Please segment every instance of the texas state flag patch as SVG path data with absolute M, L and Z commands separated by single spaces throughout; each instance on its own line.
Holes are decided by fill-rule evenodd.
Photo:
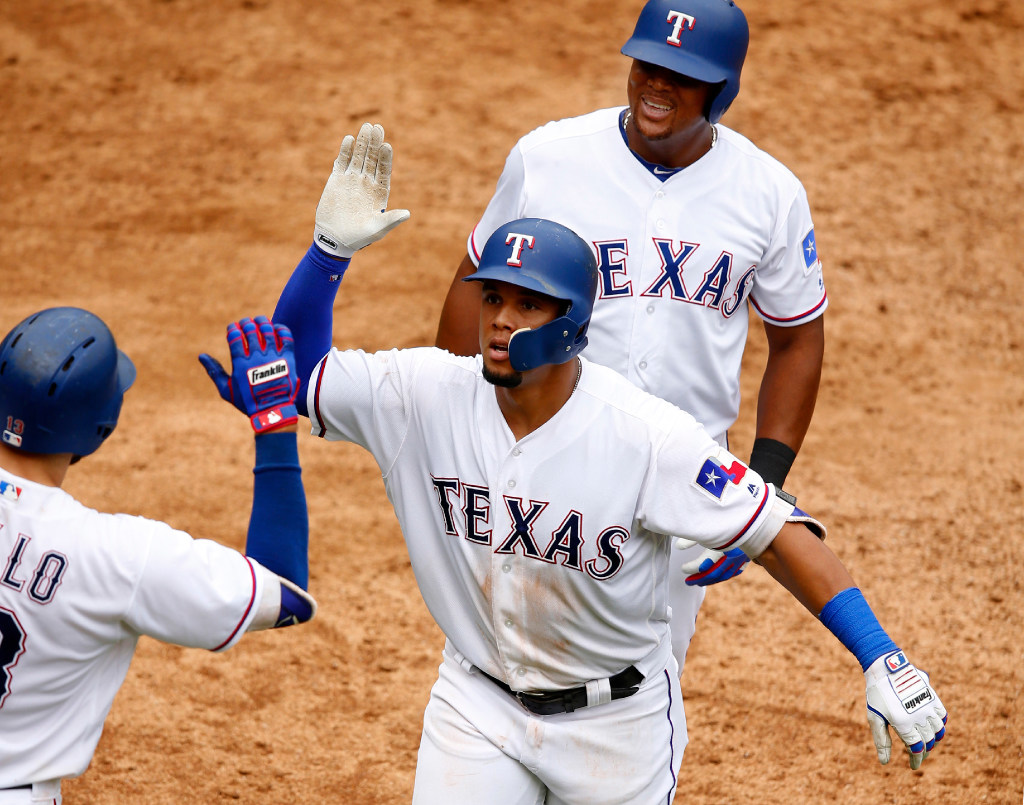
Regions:
M 695 481 L 697 485 L 717 499 L 721 499 L 727 483 L 738 484 L 744 476 L 747 468 L 738 461 L 733 461 L 728 469 L 714 458 L 709 456 L 704 462 Z

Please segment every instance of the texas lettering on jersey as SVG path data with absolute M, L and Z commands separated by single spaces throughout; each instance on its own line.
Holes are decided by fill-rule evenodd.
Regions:
M 518 554 L 549 564 L 557 564 L 582 572 L 599 581 L 611 578 L 621 569 L 624 559 L 619 548 L 630 536 L 629 528 L 611 525 L 602 529 L 596 541 L 596 555 L 585 559 L 582 513 L 571 509 L 560 519 L 558 527 L 549 533 L 536 533 L 537 518 L 548 508 L 549 503 L 502 495 L 502 501 L 513 524 L 507 534 L 494 535 L 490 524 L 491 504 L 487 487 L 463 483 L 459 479 L 431 477 L 431 481 L 435 491 L 447 536 L 459 536 L 459 524 L 465 539 L 471 543 L 493 547 L 495 554 Z
M 738 279 L 733 280 L 737 272 L 732 254 L 723 250 L 712 260 L 699 263 L 694 256 L 700 244 L 661 238 L 651 238 L 661 262 L 659 273 L 654 280 L 641 289 L 635 287 L 629 258 L 629 239 L 624 239 L 595 242 L 600 278 L 598 298 L 606 300 L 631 297 L 637 294 L 642 297 L 654 297 L 687 303 L 719 311 L 723 317 L 729 318 L 739 310 L 753 283 L 756 267 L 748 266 L 740 270 Z

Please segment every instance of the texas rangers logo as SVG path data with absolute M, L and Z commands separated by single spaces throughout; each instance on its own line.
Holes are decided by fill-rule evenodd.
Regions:
M 713 457 L 709 457 L 704 462 L 695 481 L 696 485 L 717 499 L 721 499 L 727 483 L 739 484 L 745 475 L 747 467 L 735 459 L 728 468 L 721 464 Z
M 511 255 L 506 260 L 507 265 L 514 267 L 522 267 L 522 253 L 524 246 L 531 249 L 533 248 L 535 240 L 534 236 L 515 233 L 509 233 L 505 240 L 505 245 L 512 245 Z
M 667 37 L 666 42 L 676 47 L 681 47 L 680 35 L 683 30 L 693 30 L 695 23 L 695 17 L 679 11 L 670 10 L 666 21 L 674 25 L 671 35 Z

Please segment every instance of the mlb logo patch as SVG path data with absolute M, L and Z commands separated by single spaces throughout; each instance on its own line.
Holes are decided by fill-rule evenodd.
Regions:
M 12 500 L 18 500 L 22 491 L 22 489 L 8 482 L 0 481 L 0 497 Z
M 902 652 L 897 652 L 890 655 L 885 658 L 885 665 L 890 673 L 895 672 L 907 664 L 907 660 Z
M 713 457 L 709 457 L 704 462 L 695 481 L 697 485 L 717 499 L 721 498 L 727 483 L 738 484 L 745 475 L 746 467 L 737 461 L 733 461 L 730 467 L 726 468 Z
M 22 437 L 9 430 L 3 430 L 2 437 L 3 442 L 15 447 L 20 447 L 22 444 Z

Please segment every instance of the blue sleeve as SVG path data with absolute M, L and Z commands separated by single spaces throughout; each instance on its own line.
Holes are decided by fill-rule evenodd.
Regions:
M 333 306 L 342 277 L 349 264 L 349 260 L 331 258 L 312 244 L 291 276 L 280 297 L 272 318 L 274 322 L 288 326 L 294 338 L 296 370 L 303 381 L 296 399 L 296 406 L 300 414 L 309 417 L 306 402 L 307 383 L 318 362 L 331 349 L 333 326 Z
M 308 514 L 298 455 L 296 434 L 292 432 L 272 432 L 255 436 L 255 453 L 253 502 L 245 553 L 271 571 L 291 581 L 303 589 L 308 588 Z

